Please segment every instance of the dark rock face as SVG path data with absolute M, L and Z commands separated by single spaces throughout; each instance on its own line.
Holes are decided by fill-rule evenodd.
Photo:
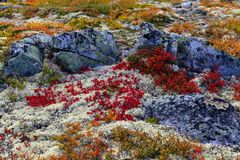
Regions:
M 0 92 L 1 92 L 7 88 L 9 86 L 6 84 L 0 84 Z M 0 118 L 1 118 L 1 117 L 0 116 Z
M 65 33 L 52 37 L 48 35 L 42 34 L 32 36 L 21 40 L 16 43 L 12 44 L 10 48 L 10 57 L 4 66 L 4 70 L 7 75 L 15 75 L 23 77 L 31 76 L 41 71 L 43 63 L 45 56 L 45 50 L 47 49 L 51 52 L 53 52 L 57 61 L 56 63 L 60 64 L 60 65 L 64 71 L 67 71 L 72 73 L 79 72 L 82 67 L 94 67 L 104 65 L 109 65 L 115 63 L 119 59 L 120 53 L 116 47 L 115 40 L 112 34 L 108 32 L 100 31 L 96 31 L 92 29 L 87 29 L 87 30 L 72 32 Z
M 52 40 L 52 37 L 50 35 L 44 34 L 38 34 L 27 38 L 25 38 L 19 41 L 19 43 L 23 43 L 32 45 L 36 46 L 42 51 L 44 51 L 45 48 L 49 46 Z
M 161 31 L 155 29 L 153 25 L 148 23 L 143 23 L 141 26 L 143 32 L 135 47 L 136 49 L 149 47 L 150 46 L 154 47 L 159 46 L 164 46 L 167 51 L 171 52 L 176 56 L 178 65 L 187 69 L 191 71 L 197 72 L 201 72 L 206 69 L 214 69 L 219 68 L 219 72 L 224 76 L 229 76 L 233 75 L 240 76 L 240 59 L 234 57 L 224 52 L 215 49 L 211 46 L 203 39 L 192 37 L 182 37 L 176 34 L 167 34 Z
M 62 52 L 58 52 L 55 57 L 57 62 L 61 67 L 62 68 L 66 71 L 71 72 L 69 73 L 74 73 L 79 72 L 81 68 L 88 67 L 95 67 L 99 65 L 99 63 L 95 61 L 80 55 L 70 52 L 66 52 L 60 51 Z
M 41 70 L 43 63 L 43 58 L 44 56 L 36 46 L 28 44 L 20 43 L 15 43 L 11 45 L 10 50 L 10 58 L 5 64 L 4 68 L 4 72 L 8 75 L 14 75 L 23 77 L 30 76 L 31 76 L 41 71 Z
M 12 75 L 24 77 L 31 76 L 41 71 L 43 63 L 44 57 L 44 51 L 51 41 L 51 36 L 44 34 L 38 34 L 40 35 L 36 35 L 26 38 L 25 38 L 17 42 L 12 44 L 9 51 L 10 55 L 9 59 L 6 63 L 4 67 L 4 70 L 7 75 Z
M 240 148 L 240 120 L 239 113 L 228 103 L 224 100 L 216 97 L 208 98 L 201 95 L 188 95 L 184 96 L 168 96 L 158 97 L 153 99 L 149 99 L 144 102 L 145 113 L 145 117 L 157 117 L 160 124 L 170 125 L 177 129 L 181 134 L 187 135 L 204 143 L 214 143 L 228 145 L 236 145 Z
M 71 72 L 74 72 L 82 67 L 88 67 L 92 66 L 93 62 L 95 65 L 109 65 L 115 63 L 118 59 L 120 55 L 115 43 L 115 39 L 111 33 L 107 32 L 100 31 L 98 32 L 92 29 L 87 29 L 87 30 L 72 32 L 65 33 L 58 35 L 54 37 L 53 38 L 51 46 L 51 49 L 58 52 L 58 51 L 65 52 L 71 52 L 70 61 L 75 64 L 75 69 L 71 70 Z M 62 57 L 60 63 L 64 63 L 66 64 L 68 60 Z M 62 68 L 68 70 L 70 69 L 66 66 Z M 85 62 L 90 61 L 89 65 Z M 80 61 L 81 58 L 84 62 Z M 77 54 L 74 57 L 73 54 Z M 59 59 L 59 55 L 57 58 Z M 64 54 L 59 54 L 62 55 Z
M 0 10 L 5 10 L 10 8 L 14 8 L 13 7 L 12 5 L 8 5 L 4 6 L 0 6 Z M 1 2 L 8 2 L 6 0 L 4 1 L 0 1 Z

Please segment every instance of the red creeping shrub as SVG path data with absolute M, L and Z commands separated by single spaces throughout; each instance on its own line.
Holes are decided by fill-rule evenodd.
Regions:
M 172 70 L 171 64 L 173 64 L 176 59 L 173 54 L 169 52 L 165 52 L 163 48 L 159 48 L 154 50 L 153 51 L 147 59 L 147 66 L 155 75 L 155 73 L 164 72 L 171 72 Z
M 234 93 L 234 99 L 240 101 L 240 83 L 239 83 L 235 85 L 233 85 Z
M 113 70 L 130 70 L 130 68 L 127 62 L 121 62 L 119 63 L 111 68 L 113 68 Z
M 85 99 L 90 105 L 95 107 L 95 109 L 88 113 L 94 116 L 95 120 L 105 120 L 109 113 L 113 114 L 116 120 L 133 120 L 133 117 L 125 112 L 133 108 L 140 107 L 141 103 L 141 99 L 144 93 L 140 90 L 135 87 L 138 82 L 140 80 L 133 75 L 131 75 L 120 73 L 106 79 L 100 80 L 96 78 L 92 80 L 93 84 L 92 86 L 84 88 L 82 82 L 76 80 L 70 84 L 69 82 L 62 88 L 52 85 L 46 88 L 41 88 L 35 89 L 35 95 L 25 97 L 28 103 L 32 107 L 45 107 L 54 104 L 62 102 L 64 103 L 64 108 L 66 108 L 80 100 L 79 96 L 83 94 L 88 95 L 89 93 L 93 93 Z M 71 79 L 74 80 L 74 78 Z
M 225 81 L 221 79 L 221 75 L 216 71 L 211 71 L 207 73 L 206 73 L 203 78 L 202 82 L 207 88 L 210 93 L 218 93 L 220 89 L 224 87 L 225 85 Z
M 45 88 L 38 88 L 34 90 L 36 94 L 36 95 L 31 96 L 27 96 L 26 99 L 29 105 L 33 107 L 44 107 L 48 106 L 52 104 L 61 103 L 59 102 L 64 102 L 64 106 L 65 108 L 78 101 L 80 99 L 73 97 L 80 94 L 85 90 L 82 90 L 82 85 L 81 81 L 78 81 L 74 84 L 65 85 L 64 89 L 67 90 L 64 92 L 56 90 L 58 89 L 57 86 L 54 86 L 50 85 L 49 87 Z
M 172 72 L 170 75 L 163 73 L 159 75 L 154 78 L 156 84 L 162 86 L 162 88 L 166 91 L 172 90 L 173 91 L 177 93 L 184 94 L 196 93 L 200 93 L 201 91 L 198 87 L 195 82 L 194 82 L 189 79 L 184 71 L 180 71 L 176 72 Z
M 111 77 L 106 80 L 101 80 L 95 79 L 93 80 L 94 84 L 92 88 L 96 92 L 91 96 L 86 98 L 87 102 L 92 102 L 91 105 L 97 105 L 98 107 L 94 110 L 93 110 L 89 113 L 95 115 L 96 120 L 104 120 L 104 119 L 109 116 L 107 114 L 111 113 L 115 118 L 113 119 L 118 120 L 133 120 L 132 116 L 128 114 L 126 114 L 126 111 L 131 110 L 129 109 L 140 107 L 141 103 L 141 99 L 143 96 L 143 91 L 136 89 L 135 84 L 137 84 L 139 80 L 135 77 L 132 75 L 127 75 L 123 76 L 121 73 L 116 76 Z M 112 111 L 110 112 L 104 112 L 106 111 Z
M 92 69 L 88 67 L 81 67 L 79 71 L 79 73 L 83 73 L 91 71 Z
M 157 49 L 147 50 L 141 50 L 136 53 L 136 54 L 129 56 L 128 60 L 127 62 L 123 62 L 112 68 L 116 70 L 119 69 L 129 70 L 130 69 L 136 69 L 140 70 L 141 73 L 146 74 L 151 74 L 154 79 L 155 83 L 160 86 L 166 91 L 172 91 L 180 94 L 184 94 L 199 93 L 202 91 L 198 88 L 197 84 L 192 81 L 191 80 L 187 75 L 185 71 L 181 70 L 175 72 L 172 66 L 175 63 L 176 59 L 173 54 L 169 52 L 165 52 L 163 48 L 155 48 Z

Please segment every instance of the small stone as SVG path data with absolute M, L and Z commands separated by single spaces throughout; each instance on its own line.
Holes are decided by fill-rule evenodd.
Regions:
M 191 8 L 192 6 L 192 2 L 190 1 L 188 2 L 181 3 L 181 7 L 187 9 Z

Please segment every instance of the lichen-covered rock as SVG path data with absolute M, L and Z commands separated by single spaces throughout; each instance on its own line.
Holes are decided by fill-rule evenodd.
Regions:
M 93 61 L 95 62 L 94 65 L 97 64 L 97 66 L 102 65 L 109 65 L 115 63 L 118 59 L 120 55 L 115 43 L 115 40 L 112 34 L 108 32 L 100 31 L 99 32 L 92 29 L 87 29 L 87 30 L 71 32 L 60 34 L 54 37 L 53 38 L 51 46 L 51 49 L 56 52 L 62 51 L 67 52 L 72 52 L 70 53 L 78 55 L 76 56 L 71 56 L 71 62 L 74 63 L 74 69 L 70 71 L 76 71 L 77 68 L 81 68 L 82 65 L 87 63 L 85 63 L 88 58 L 90 62 L 89 66 L 91 66 Z M 69 60 L 65 59 L 66 58 L 61 58 L 61 63 L 69 64 Z M 73 66 L 67 66 L 64 68 L 70 68 Z M 79 62 L 80 59 L 84 60 L 84 62 Z M 82 58 L 72 58 L 74 57 L 78 57 L 80 56 Z M 64 60 L 68 61 L 68 62 L 64 62 Z
M 84 35 L 90 40 L 91 44 L 92 44 L 98 48 L 105 56 L 108 56 L 115 59 L 118 59 L 120 55 L 120 52 L 118 50 L 116 45 L 114 35 L 113 37 L 112 33 L 104 31 L 98 31 L 91 29 L 86 29 L 88 30 L 83 30 L 82 33 Z
M 190 1 L 185 2 L 181 3 L 181 7 L 184 8 L 188 9 L 192 7 L 193 3 Z
M 98 62 L 80 55 L 70 52 L 65 52 L 61 51 L 61 52 L 56 53 L 56 60 L 59 65 L 60 65 L 63 70 L 73 73 L 79 72 L 81 68 L 90 67 L 100 66 Z
M 22 43 L 34 45 L 38 47 L 38 48 L 43 50 L 50 45 L 50 44 L 52 40 L 52 36 L 45 34 L 38 34 L 34 35 L 30 37 L 25 38 L 19 41 L 19 43 Z
M 88 29 L 82 31 L 70 32 L 57 35 L 53 37 L 45 34 L 40 34 L 25 38 L 11 45 L 10 50 L 10 54 L 11 56 L 5 65 L 5 73 L 9 75 L 15 75 L 24 77 L 33 75 L 41 71 L 43 61 L 44 61 L 46 48 L 51 52 L 55 53 L 57 62 L 64 70 L 73 73 L 79 72 L 82 67 L 94 67 L 113 64 L 119 59 L 120 53 L 117 48 L 114 37 L 111 33 L 102 31 L 96 31 L 92 29 Z
M 179 95 L 177 96 L 165 96 L 147 99 L 144 103 L 145 113 L 145 117 L 157 117 L 160 123 L 166 125 L 171 125 L 181 133 L 189 136 L 202 142 L 207 143 L 214 143 L 228 145 L 236 145 L 240 148 L 240 117 L 238 112 L 227 102 L 219 97 L 215 97 L 209 98 L 203 95 Z
M 10 48 L 10 57 L 6 62 L 4 68 L 4 72 L 8 75 L 12 75 L 24 77 L 31 76 L 41 71 L 43 63 L 43 58 L 41 58 L 45 56 L 43 54 L 36 46 L 32 45 L 23 43 L 13 43 Z
M 176 56 L 178 65 L 187 69 L 191 71 L 197 72 L 201 72 L 206 69 L 214 69 L 219 68 L 219 72 L 220 72 L 222 76 L 229 76 L 233 75 L 240 76 L 240 59 L 234 57 L 224 52 L 220 51 L 216 49 L 211 46 L 203 39 L 192 37 L 185 37 L 175 34 L 167 34 L 162 31 L 158 30 L 151 24 L 147 23 L 143 23 L 141 26 L 143 32 L 137 43 L 135 47 L 136 49 L 149 47 L 164 46 L 166 50 L 172 52 Z

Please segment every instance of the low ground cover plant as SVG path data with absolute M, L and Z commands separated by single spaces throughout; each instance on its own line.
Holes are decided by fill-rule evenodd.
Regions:
M 62 74 L 58 72 L 53 70 L 52 68 L 51 70 L 51 67 L 47 65 L 45 65 L 42 70 L 42 72 L 38 82 L 39 85 L 48 85 L 52 82 L 60 80 L 62 78 Z
M 89 132 L 85 133 L 81 133 L 82 128 L 80 124 L 81 123 L 76 122 L 74 123 L 70 123 L 66 124 L 67 130 L 62 134 L 53 137 L 53 140 L 57 141 L 59 147 L 62 152 L 59 156 L 51 156 L 45 159 L 46 160 L 50 160 L 48 159 L 55 160 L 83 160 L 87 160 L 98 159 L 106 152 L 108 148 L 108 144 L 100 137 L 94 137 L 93 133 Z
M 14 42 L 30 36 L 37 33 L 43 33 L 47 34 L 52 35 L 65 31 L 71 31 L 72 29 L 73 28 L 69 25 L 58 22 L 49 21 L 47 22 L 40 22 L 30 21 L 21 25 L 17 26 L 13 24 L 9 25 L 5 24 L 2 24 L 2 28 L 3 26 L 4 28 L 1 32 L 0 30 L 0 35 L 7 38 L 6 42 L 5 42 L 4 46 L 9 46 Z M 28 32 L 30 31 L 35 31 L 33 32 Z M 0 25 L 1 26 L 1 23 Z
M 85 29 L 89 27 L 96 27 L 100 26 L 101 20 L 96 18 L 90 18 L 83 17 L 79 18 L 73 19 L 68 23 L 74 30 L 80 30 Z
M 208 7 L 212 8 L 210 7 L 228 7 L 235 8 L 239 8 L 240 6 L 236 4 L 236 3 L 231 0 L 227 1 L 219 0 L 201 0 L 200 2 L 202 6 Z
M 224 51 L 234 56 L 239 57 L 240 57 L 240 43 L 238 39 L 239 39 L 240 35 L 240 20 L 233 18 L 229 18 L 229 19 L 217 21 L 210 23 L 209 27 L 206 32 L 206 36 L 209 38 L 209 42 L 216 48 L 220 50 Z
M 184 23 L 174 23 L 171 29 L 171 31 L 176 33 L 180 34 L 188 32 L 189 33 L 194 34 L 194 33 L 196 30 L 196 25 L 192 23 L 186 22 Z
M 86 96 L 85 100 L 90 103 L 88 104 L 95 107 L 89 114 L 93 116 L 95 120 L 100 121 L 106 121 L 106 118 L 109 117 L 108 113 L 112 113 L 112 117 L 116 117 L 112 120 L 133 120 L 132 116 L 126 113 L 129 109 L 140 107 L 141 103 L 141 99 L 144 93 L 140 90 L 135 87 L 138 82 L 140 80 L 133 75 L 124 75 L 123 73 L 119 73 L 115 75 L 103 80 L 96 78 L 92 80 L 93 85 L 89 87 L 83 87 L 83 83 L 80 81 L 76 81 L 68 83 L 66 81 L 63 83 L 66 83 L 63 88 L 59 87 L 53 83 L 49 87 L 43 88 L 39 88 L 35 89 L 35 95 L 29 96 L 26 97 L 28 104 L 32 107 L 46 107 L 50 105 L 63 102 L 64 104 L 64 108 L 66 108 L 80 100 L 79 96 L 84 95 L 88 95 L 89 93 L 93 93 L 92 95 Z M 71 79 L 74 80 L 74 77 Z M 58 82 L 58 84 L 62 82 Z
M 114 67 L 116 68 L 114 69 L 136 69 L 140 70 L 141 73 L 146 74 L 150 74 L 153 78 L 155 82 L 155 84 L 161 86 L 163 90 L 176 93 L 181 94 L 200 93 L 201 91 L 198 87 L 196 83 L 193 82 L 191 78 L 187 76 L 186 72 L 183 70 L 174 71 L 174 69 L 172 65 L 174 64 L 176 60 L 175 56 L 171 53 L 169 52 L 165 52 L 163 48 L 156 48 L 154 49 L 148 49 L 140 50 L 135 54 L 128 57 L 128 61 L 127 62 L 123 62 Z
M 116 1 L 108 0 L 50 0 L 27 0 L 27 4 L 28 3 L 35 6 L 55 7 L 69 7 L 75 9 L 79 9 L 85 11 L 96 12 L 104 14 L 108 14 L 111 10 L 117 9 L 116 8 L 124 10 L 132 8 L 136 5 L 137 5 L 138 0 L 114 0 Z
M 156 158 L 161 160 L 165 160 L 170 158 L 173 156 L 178 156 L 182 158 L 204 160 L 203 154 L 204 150 L 202 146 L 188 140 L 180 139 L 175 136 L 163 137 L 159 134 L 155 137 L 150 136 L 148 133 L 126 129 L 120 126 L 112 129 L 111 133 L 105 137 L 104 133 L 94 134 L 89 130 L 85 130 L 77 121 L 72 123 L 67 123 L 65 133 L 57 135 L 52 137 L 54 141 L 56 141 L 60 151 L 59 155 L 50 155 L 49 157 L 41 158 L 37 160 L 76 160 L 103 159 L 107 159 L 111 160 L 116 159 L 116 156 L 122 155 L 124 152 L 129 154 L 132 159 L 137 159 Z M 115 143 L 115 147 L 113 149 L 109 142 Z M 118 148 L 116 151 L 116 146 Z
M 62 31 L 69 31 L 73 29 L 69 26 L 59 22 L 50 22 L 52 21 L 46 22 L 31 22 L 31 21 L 26 23 L 21 26 L 17 26 L 13 28 L 12 29 L 13 34 L 21 32 L 20 33 L 24 31 L 39 31 L 48 34 L 52 35 L 53 34 L 58 33 Z
M 165 160 L 171 158 L 172 155 L 178 156 L 182 158 L 189 159 L 193 159 L 204 160 L 204 158 L 202 154 L 203 152 L 203 147 L 186 140 L 181 140 L 173 136 L 166 137 L 162 137 L 159 133 L 156 137 L 151 137 L 149 134 L 137 131 L 132 131 L 128 129 L 125 129 L 121 127 L 116 127 L 112 132 L 112 137 L 115 142 L 119 143 L 120 147 L 119 148 L 121 153 L 125 152 L 129 153 L 133 159 L 143 159 L 154 158 L 161 160 Z
M 17 132 L 12 129 L 4 128 L 3 132 L 1 133 L 0 134 L 0 160 L 6 160 L 10 158 L 14 160 L 18 157 L 17 154 L 18 151 L 21 151 L 21 146 L 14 148 L 14 142 L 16 142 L 16 141 L 20 143 L 25 147 L 29 147 L 29 143 L 31 140 L 27 135 L 26 133 L 22 132 Z M 4 155 L 8 155 L 7 157 Z
M 236 100 L 240 101 L 240 83 L 236 83 L 238 84 L 233 85 L 234 92 L 234 96 L 233 96 L 235 100 Z
M 216 71 L 211 71 L 207 73 L 206 73 L 203 78 L 202 83 L 207 88 L 210 93 L 218 93 L 220 89 L 222 89 L 225 85 L 225 81 L 221 79 L 221 75 Z

